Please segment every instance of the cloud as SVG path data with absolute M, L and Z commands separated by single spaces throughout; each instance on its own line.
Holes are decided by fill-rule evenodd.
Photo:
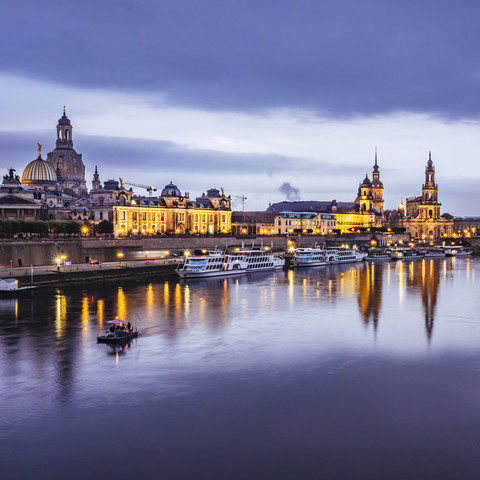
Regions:
M 284 182 L 279 188 L 279 190 L 284 196 L 285 194 L 286 199 L 290 201 L 294 201 L 301 200 L 300 191 L 299 189 L 294 187 L 288 182 Z
M 478 53 L 476 47 L 480 42 L 480 31 L 477 24 L 480 6 L 475 0 L 465 0 L 459 5 L 436 0 L 392 2 L 379 0 L 324 2 L 308 0 L 249 0 L 238 2 L 221 0 L 193 1 L 153 0 L 109 2 L 94 0 L 62 4 L 62 8 L 45 8 L 45 2 L 25 0 L 3 5 L 0 43 L 8 46 L 2 53 L 2 71 L 79 87 L 100 88 L 118 91 L 142 91 L 150 94 L 152 103 L 162 107 L 166 103 L 210 110 L 233 111 L 264 111 L 277 108 L 304 109 L 319 115 L 344 118 L 360 115 L 374 115 L 405 111 L 438 115 L 453 118 L 462 117 L 479 118 L 480 110 Z

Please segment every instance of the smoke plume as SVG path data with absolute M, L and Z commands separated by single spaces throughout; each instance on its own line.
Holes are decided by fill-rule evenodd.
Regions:
M 300 189 L 293 187 L 289 182 L 285 182 L 279 187 L 279 191 L 286 196 L 287 200 L 292 201 L 300 200 L 301 199 L 300 194 Z

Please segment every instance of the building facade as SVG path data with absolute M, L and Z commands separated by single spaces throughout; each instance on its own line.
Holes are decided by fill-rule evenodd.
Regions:
M 402 223 L 413 240 L 437 241 L 445 237 L 451 237 L 454 232 L 454 225 L 453 218 L 447 214 L 442 216 L 440 212 L 441 204 L 438 200 L 438 186 L 435 182 L 435 168 L 429 151 L 429 158 L 425 170 L 425 181 L 422 187 L 422 196 L 407 198 L 405 216 Z

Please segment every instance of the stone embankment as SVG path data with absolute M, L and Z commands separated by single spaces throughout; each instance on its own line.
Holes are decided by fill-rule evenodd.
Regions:
M 53 266 L 4 267 L 0 268 L 0 278 L 8 278 L 12 277 L 18 280 L 20 286 L 61 286 L 89 282 L 117 281 L 121 279 L 145 279 L 166 278 L 170 276 L 175 276 L 175 270 L 180 260 L 169 259 L 167 260 L 153 260 L 110 262 L 96 265 L 80 264 Z

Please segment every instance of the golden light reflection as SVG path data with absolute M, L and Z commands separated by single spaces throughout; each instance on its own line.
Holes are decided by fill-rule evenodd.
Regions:
M 153 286 L 151 283 L 147 286 L 146 295 L 146 299 L 147 305 L 152 306 L 154 303 L 154 297 Z
M 329 295 L 331 298 L 333 291 L 333 281 L 330 279 L 328 283 L 328 287 Z
M 100 328 L 101 327 L 103 326 L 104 316 L 104 300 L 100 299 L 97 302 L 97 317 Z
M 88 297 L 84 296 L 82 300 L 82 308 L 81 317 L 83 327 L 88 326 L 89 316 L 89 310 Z
M 147 318 L 151 321 L 153 320 L 155 316 L 154 299 L 154 291 L 153 286 L 150 282 L 147 287 L 146 292 L 146 308 Z
M 294 297 L 294 274 L 293 270 L 289 270 L 287 274 L 288 288 L 288 301 L 290 306 L 293 306 L 295 298 Z
M 122 287 L 118 287 L 117 298 L 117 317 L 121 320 L 126 320 L 127 314 L 126 298 Z
M 85 295 L 82 299 L 82 309 L 81 313 L 82 329 L 82 337 L 84 341 L 87 340 L 88 336 L 89 311 L 88 299 L 89 298 Z
M 169 304 L 169 293 L 170 295 L 169 288 L 169 284 L 170 283 L 166 282 L 164 284 L 164 305 L 167 307 Z
M 57 337 L 60 337 L 65 329 L 66 323 L 66 315 L 67 307 L 66 296 L 62 294 L 57 294 L 56 299 L 56 310 L 55 319 L 56 331 Z
M 17 323 L 18 319 L 18 299 L 15 299 L 14 306 L 14 310 L 15 320 Z
M 185 315 L 186 319 L 189 319 L 190 315 L 190 304 L 191 300 L 190 295 L 191 294 L 190 290 L 189 285 L 187 285 L 185 286 L 184 295 L 184 305 Z
M 401 262 L 396 262 L 396 264 L 398 271 L 398 275 L 399 297 L 399 302 L 400 306 L 403 303 L 404 297 L 405 280 L 404 265 L 403 261 L 399 261 Z

